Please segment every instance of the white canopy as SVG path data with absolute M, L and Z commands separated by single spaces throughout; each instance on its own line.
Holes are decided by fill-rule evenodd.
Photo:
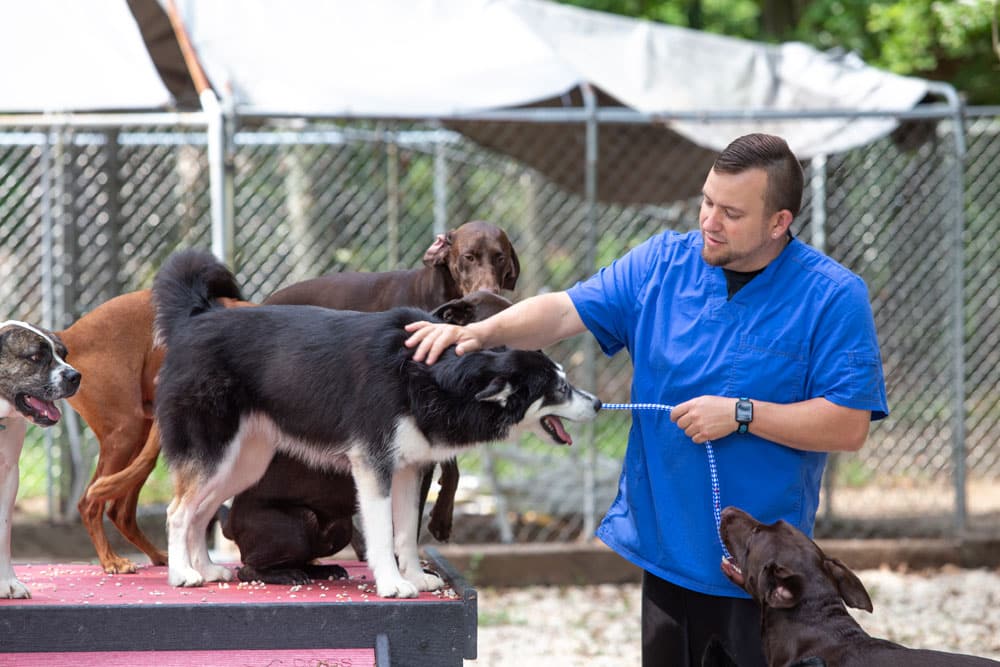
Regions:
M 663 123 L 603 125 L 599 136 L 601 155 L 627 144 L 646 147 L 629 162 L 633 175 L 626 177 L 605 159 L 598 164 L 599 198 L 606 201 L 655 202 L 695 195 L 715 153 L 737 136 L 756 130 L 783 135 L 801 160 L 862 146 L 891 132 L 898 124 L 889 116 L 859 118 L 855 111 L 908 111 L 926 96 L 931 84 L 867 66 L 855 57 L 823 53 L 801 43 L 769 45 L 575 8 L 546 0 L 149 0 L 22 0 L 6 3 L 0 30 L 0 53 L 8 65 L 0 73 L 0 112 L 93 111 L 192 108 L 199 96 L 168 15 L 174 8 L 199 64 L 218 96 L 240 113 L 405 118 L 435 117 L 482 145 L 511 155 L 574 191 L 582 188 L 581 172 L 568 166 L 583 164 L 579 123 L 508 123 L 500 134 L 495 124 L 469 114 L 525 107 L 580 107 L 582 86 L 593 86 L 601 103 L 659 115 Z M 844 110 L 844 116 L 789 120 L 743 120 L 747 112 L 800 112 Z M 729 112 L 736 121 L 678 119 L 678 114 L 707 112 Z
M 171 104 L 171 98 L 150 58 L 128 6 L 123 0 L 26 0 L 4 2 L 0 29 L 0 58 L 4 64 L 0 71 L 0 113 L 127 110 L 161 109 Z
M 536 0 L 175 0 L 199 58 L 217 92 L 232 95 L 237 111 L 408 117 L 441 116 L 528 105 L 560 96 L 584 83 L 591 83 L 625 106 L 645 112 L 835 109 L 852 110 L 909 110 L 927 94 L 927 82 L 868 67 L 856 58 L 826 54 L 798 42 L 773 46 Z M 750 130 L 781 133 L 801 158 L 840 151 L 874 140 L 895 128 L 893 120 L 840 118 L 825 120 L 712 124 L 671 121 L 670 128 L 703 147 L 716 150 Z

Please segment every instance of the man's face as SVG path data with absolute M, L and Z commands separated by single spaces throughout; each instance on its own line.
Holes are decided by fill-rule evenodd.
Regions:
M 753 271 L 763 268 L 780 253 L 785 244 L 785 233 L 791 220 L 790 211 L 766 214 L 764 198 L 767 185 L 767 173 L 762 169 L 751 169 L 738 174 L 717 173 L 713 168 L 709 173 L 704 185 L 699 221 L 704 243 L 702 255 L 707 264 L 737 271 Z

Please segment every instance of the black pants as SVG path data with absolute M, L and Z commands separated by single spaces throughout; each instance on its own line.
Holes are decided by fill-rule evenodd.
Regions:
M 766 667 L 760 637 L 760 612 L 756 602 L 748 599 L 712 596 L 691 591 L 670 583 L 644 571 L 642 590 L 642 667 L 701 667 L 706 647 L 714 640 L 721 643 L 727 653 L 741 667 Z

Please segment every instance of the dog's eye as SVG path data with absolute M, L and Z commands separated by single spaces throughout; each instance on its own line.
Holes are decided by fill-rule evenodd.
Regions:
M 39 363 L 44 360 L 45 356 L 43 352 L 39 351 L 34 353 L 29 357 L 30 361 L 35 363 Z
M 497 254 L 495 260 L 495 264 L 501 266 L 506 263 L 506 256 L 502 254 Z
M 469 262 L 475 262 L 476 258 L 474 254 L 470 253 L 467 253 L 463 255 L 463 259 L 464 259 Z

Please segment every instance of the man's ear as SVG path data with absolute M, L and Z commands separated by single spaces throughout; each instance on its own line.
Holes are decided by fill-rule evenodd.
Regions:
M 771 217 L 771 234 L 774 240 L 786 235 L 794 217 L 790 211 L 786 209 L 781 209 Z
M 772 561 L 765 566 L 761 574 L 761 589 L 760 593 L 768 606 L 775 608 L 791 608 L 796 606 L 800 601 L 804 583 L 804 579 L 802 575 L 795 572 L 784 566 Z
M 489 401 L 496 402 L 505 407 L 509 396 L 514 393 L 514 389 L 506 379 L 497 377 L 493 379 L 487 387 L 475 394 L 475 398 L 480 401 Z
M 873 612 L 873 605 L 869 595 L 863 584 L 857 576 L 838 559 L 825 557 L 822 565 L 834 583 L 835 583 L 842 598 L 847 605 L 854 608 L 865 610 L 869 612 Z

